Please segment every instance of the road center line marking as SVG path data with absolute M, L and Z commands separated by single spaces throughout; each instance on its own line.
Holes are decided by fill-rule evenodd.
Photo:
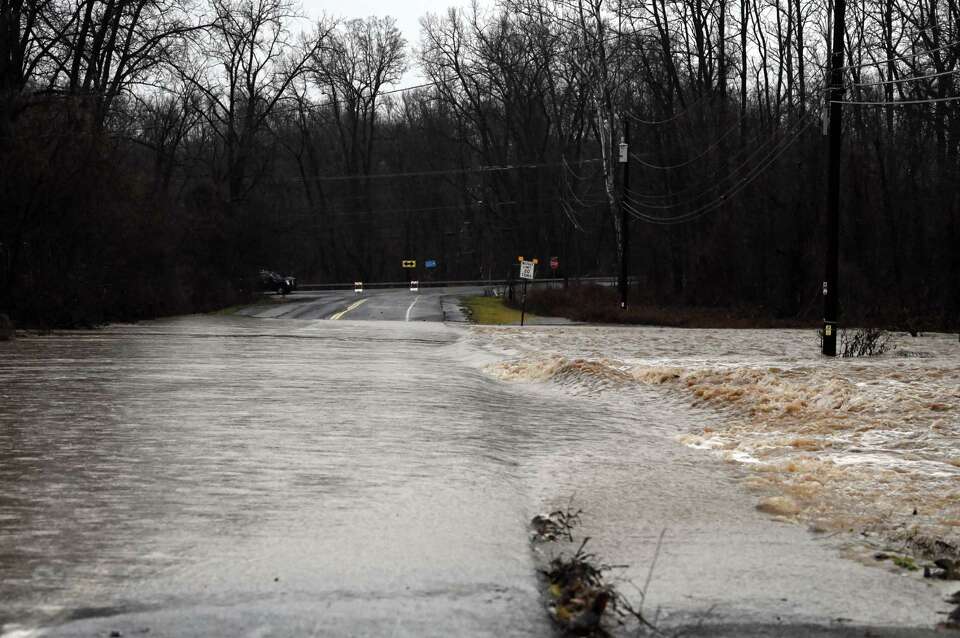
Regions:
M 409 322 L 410 320 L 410 315 L 413 308 L 416 305 L 420 298 L 418 295 L 410 305 L 406 311 L 405 320 L 405 321 Z
M 350 305 L 345 309 L 331 316 L 329 320 L 338 320 L 351 311 L 355 309 L 364 303 L 368 300 L 368 298 L 364 298 L 355 302 Z

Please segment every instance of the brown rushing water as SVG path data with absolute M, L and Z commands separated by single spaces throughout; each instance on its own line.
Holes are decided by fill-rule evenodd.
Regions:
M 960 547 L 960 346 L 955 335 L 933 334 L 917 338 L 901 335 L 896 349 L 878 358 L 822 360 L 810 330 L 714 330 L 591 328 L 545 329 L 533 336 L 501 331 L 482 335 L 511 358 L 489 368 L 499 379 L 556 381 L 578 393 L 629 392 L 639 386 L 656 389 L 666 399 L 711 409 L 713 415 L 678 438 L 688 446 L 708 450 L 751 471 L 744 483 L 764 493 L 780 493 L 788 498 L 769 501 L 766 508 L 788 516 L 798 515 L 821 529 L 877 532 L 890 543 L 933 555 L 956 554 Z

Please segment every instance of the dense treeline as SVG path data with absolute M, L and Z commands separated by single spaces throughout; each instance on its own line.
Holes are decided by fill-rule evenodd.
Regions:
M 518 256 L 560 257 L 562 275 L 614 274 L 618 260 L 621 206 L 629 213 L 635 295 L 651 304 L 742 307 L 778 317 L 819 317 L 826 171 L 822 126 L 828 9 L 817 0 L 619 0 L 498 0 L 496 4 L 423 17 L 420 41 L 409 47 L 390 18 L 309 22 L 286 0 L 0 0 L 0 307 L 24 322 L 69 326 L 211 308 L 243 298 L 260 267 L 295 273 L 303 281 L 399 280 L 401 259 L 437 259 L 439 268 L 421 278 L 506 278 Z M 957 0 L 872 0 L 847 8 L 846 101 L 842 186 L 841 304 L 847 318 L 955 324 L 960 313 L 960 104 L 957 91 L 960 11 Z M 624 198 L 617 153 L 629 124 L 631 185 Z M 397 91 L 400 79 L 413 68 L 429 80 L 417 89 Z

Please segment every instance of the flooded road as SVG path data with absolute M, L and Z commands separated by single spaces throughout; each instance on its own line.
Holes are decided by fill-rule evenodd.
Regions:
M 795 625 L 816 622 L 841 631 L 848 625 L 932 628 L 944 606 L 938 584 L 839 558 L 838 544 L 757 512 L 734 467 L 675 440 L 717 414 L 703 407 L 663 401 L 656 389 L 638 387 L 627 396 L 547 384 L 508 384 L 491 372 L 519 341 L 515 331 L 498 336 L 444 323 L 295 320 L 200 316 L 0 342 L 0 636 L 122 636 L 459 635 L 550 635 L 525 525 L 534 512 L 573 501 L 585 510 L 585 526 L 603 559 L 634 565 L 620 577 L 643 585 L 661 531 L 667 529 L 646 602 L 667 627 L 699 622 Z M 549 342 L 549 329 L 529 334 Z
M 764 506 L 777 514 L 799 518 L 825 532 L 852 530 L 874 539 L 878 549 L 904 551 L 934 557 L 960 558 L 960 346 L 955 335 L 893 336 L 892 349 L 884 355 L 865 358 L 825 360 L 817 354 L 815 335 L 803 330 L 690 330 L 663 328 L 582 327 L 534 331 L 523 335 L 510 331 L 477 329 L 477 346 L 504 352 L 508 359 L 489 368 L 492 375 L 506 380 L 557 383 L 580 395 L 597 396 L 606 393 L 621 400 L 641 391 L 654 392 L 656 402 L 704 409 L 702 418 L 676 439 L 748 471 L 744 485 L 759 495 L 770 497 Z
M 124 627 L 125 635 L 143 626 L 172 635 L 218 633 L 232 636 L 259 630 L 282 635 L 317 632 L 422 635 L 531 633 L 545 629 L 530 571 L 525 525 L 528 508 L 516 467 L 537 446 L 535 433 L 511 426 L 513 406 L 481 372 L 451 365 L 458 335 L 441 324 L 361 324 L 193 317 L 86 333 L 28 338 L 4 346 L 0 435 L 0 595 L 5 631 L 89 617 L 53 633 Z

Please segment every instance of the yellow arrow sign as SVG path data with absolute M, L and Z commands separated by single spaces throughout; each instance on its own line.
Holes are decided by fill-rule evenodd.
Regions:
M 416 260 L 403 260 L 402 263 L 402 267 L 405 268 L 415 268 L 416 266 Z

